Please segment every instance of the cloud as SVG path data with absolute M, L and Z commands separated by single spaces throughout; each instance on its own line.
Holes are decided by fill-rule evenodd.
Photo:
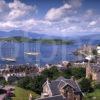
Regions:
M 82 5 L 81 1 L 82 2 L 81 0 L 69 0 L 69 3 L 68 1 L 62 6 L 58 8 L 51 8 L 47 13 L 45 17 L 46 20 L 51 20 L 52 21 L 61 19 L 67 16 L 72 15 L 72 13 L 77 13 L 76 9 Z
M 37 22 L 33 19 L 27 19 L 29 20 L 17 21 L 12 22 L 14 21 L 12 21 L 0 22 L 0 30 L 6 31 L 5 30 L 7 31 L 8 29 L 8 31 L 13 30 L 17 30 L 15 29 L 26 31 L 30 31 L 30 30 L 33 26 L 37 25 Z
M 7 3 L 3 0 L 0 0 L 0 22 L 4 20 L 8 14 L 10 10 L 8 6 L 8 4 L 5 4 Z
M 82 4 L 82 0 L 69 0 L 70 5 L 71 4 L 73 8 L 77 8 L 81 6 Z
M 29 5 L 27 5 L 23 3 L 19 2 L 21 1 L 15 0 L 14 1 L 14 2 L 8 4 L 11 11 L 10 11 L 8 15 L 8 19 L 13 20 L 14 19 L 23 18 L 24 16 L 24 18 L 28 16 L 29 18 L 29 14 L 32 15 L 35 10 L 36 12 L 36 6 L 33 6 L 33 7 Z
M 80 0 L 70 0 L 66 2 L 61 6 L 57 8 L 52 8 L 48 10 L 44 17 L 40 19 L 36 18 L 34 18 L 34 16 L 36 13 L 37 9 L 36 5 L 31 6 L 21 2 L 22 1 L 16 0 L 12 1 L 14 2 L 7 3 L 3 0 L 0 0 L 0 30 L 6 31 L 17 30 L 22 30 L 28 32 L 37 33 L 41 33 L 53 35 L 68 35 L 77 33 L 92 32 L 100 32 L 100 15 L 95 12 L 95 11 L 91 9 L 87 9 L 81 12 L 79 12 L 78 8 L 80 7 L 81 9 L 82 1 Z
M 13 2 L 7 3 L 3 0 L 0 0 L 0 30 L 7 31 L 18 29 L 22 29 L 20 30 L 26 29 L 23 27 L 29 28 L 25 26 L 27 26 L 27 25 L 32 27 L 32 26 L 36 24 L 36 23 L 33 17 L 34 17 L 35 12 L 36 14 L 37 8 L 36 10 L 36 5 L 33 6 L 27 5 L 18 0 L 14 0 Z
M 72 7 L 72 6 L 66 3 L 67 4 L 65 4 L 59 8 L 51 8 L 47 13 L 45 17 L 46 20 L 51 20 L 51 21 L 55 20 L 59 20 L 60 18 L 65 16 L 66 15 L 66 11 L 67 13 Z
M 89 26 L 93 26 L 96 25 L 97 22 L 95 21 L 91 21 L 89 24 Z
M 11 20 L 16 20 L 21 19 L 25 18 L 23 19 L 33 17 L 34 13 L 35 15 L 36 10 L 36 6 L 35 5 L 33 6 L 27 5 L 18 0 L 14 0 L 13 2 L 7 3 L 3 0 L 0 0 L 0 18 L 1 20 L 0 21 L 4 20 L 8 20 L 6 21 Z
M 94 19 L 93 17 L 95 16 L 94 11 L 91 9 L 89 9 L 85 11 L 83 16 L 85 21 L 88 21 Z

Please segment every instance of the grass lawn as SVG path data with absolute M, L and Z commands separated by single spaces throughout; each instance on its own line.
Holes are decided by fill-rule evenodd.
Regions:
M 13 100 L 28 100 L 30 92 L 32 94 L 33 98 L 39 97 L 40 96 L 32 91 L 28 90 L 27 90 L 17 87 L 15 87 L 15 92 L 14 90 L 15 97 L 13 97 Z
M 100 100 L 100 89 L 96 89 L 93 93 L 88 93 L 84 99 L 84 100 Z M 97 97 L 95 98 L 93 99 L 93 97 Z

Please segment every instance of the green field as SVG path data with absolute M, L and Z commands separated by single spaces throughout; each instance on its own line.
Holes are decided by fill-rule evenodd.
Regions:
M 40 96 L 32 91 L 28 90 L 27 90 L 17 87 L 15 89 L 14 95 L 15 93 L 15 97 L 13 97 L 13 100 L 28 100 L 30 92 L 32 94 L 33 98 L 38 98 Z M 100 89 L 96 89 L 95 91 L 91 93 L 85 94 L 84 100 L 100 100 Z M 94 98 L 95 97 L 97 98 Z
M 33 98 L 39 97 L 40 96 L 32 91 L 28 90 L 27 90 L 17 87 L 16 87 L 14 92 L 15 96 L 14 98 L 13 96 L 13 100 L 28 100 L 30 92 L 32 94 Z
M 94 92 L 90 93 L 89 93 L 85 96 L 84 100 L 100 100 L 100 89 L 96 89 Z

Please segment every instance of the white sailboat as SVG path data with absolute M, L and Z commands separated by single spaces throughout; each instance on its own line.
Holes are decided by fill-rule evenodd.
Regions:
M 15 62 L 17 60 L 15 58 L 7 57 L 9 58 L 5 57 L 0 58 L 4 61 Z
M 28 43 L 30 44 L 29 47 L 30 48 L 26 48 L 29 50 L 25 50 L 24 54 L 31 57 L 35 58 L 34 60 L 34 64 L 35 62 L 36 66 L 39 66 L 40 60 L 40 53 L 41 55 L 40 50 L 39 43 L 37 42 L 35 43 L 31 43 L 33 44 Z
M 4 47 L 3 48 L 5 53 L 4 57 L 1 58 L 2 61 L 13 62 L 17 61 L 16 60 L 16 58 L 14 57 L 12 57 L 12 48 L 10 43 L 10 45 L 8 44 L 4 44 Z M 6 43 L 6 42 L 5 41 L 5 43 Z M 9 46 L 11 47 L 8 47 Z
M 38 56 L 40 53 L 35 49 L 37 48 L 33 48 L 33 44 L 30 44 L 29 50 L 24 52 L 24 54 L 31 56 Z M 34 49 L 34 50 L 33 51 L 33 49 Z
M 37 52 L 24 52 L 24 54 L 31 56 L 37 56 L 41 53 Z

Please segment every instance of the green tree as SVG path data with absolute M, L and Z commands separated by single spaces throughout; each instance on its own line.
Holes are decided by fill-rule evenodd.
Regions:
M 71 69 L 72 75 L 73 76 L 77 79 L 79 79 L 83 77 L 85 77 L 86 73 L 86 69 L 84 68 L 80 68 L 82 67 L 78 68 L 73 68 Z
M 0 84 L 2 85 L 6 85 L 7 83 L 4 77 L 0 77 Z
M 47 78 L 52 79 L 50 80 L 58 78 L 61 74 L 61 73 L 55 66 L 49 69 L 45 69 L 42 73 L 42 75 L 46 77 Z
M 64 70 L 62 73 L 62 77 L 63 76 L 66 78 L 71 78 L 72 74 L 71 69 L 66 69 L 68 70 Z
M 42 86 L 46 80 L 44 77 L 45 76 L 39 75 L 41 76 L 36 76 L 33 81 L 33 85 L 31 82 L 29 85 L 31 89 L 32 90 L 37 93 L 40 94 L 41 94 L 42 90 Z
M 42 87 L 43 83 L 47 80 L 43 77 L 45 76 L 40 75 L 40 76 L 33 77 L 35 78 L 33 79 L 30 77 L 25 77 L 19 80 L 17 84 L 17 86 L 21 87 L 22 88 L 31 90 L 39 94 L 42 92 Z
M 28 85 L 29 85 L 30 82 L 33 82 L 33 79 L 29 77 L 25 77 L 21 79 L 17 82 L 17 84 L 18 86 L 25 89 L 29 89 Z
M 93 55 L 97 55 L 97 50 L 95 49 L 92 50 Z
M 93 90 L 91 83 L 91 80 L 86 78 L 83 78 L 79 83 L 80 86 L 82 91 L 85 92 L 92 92 Z

